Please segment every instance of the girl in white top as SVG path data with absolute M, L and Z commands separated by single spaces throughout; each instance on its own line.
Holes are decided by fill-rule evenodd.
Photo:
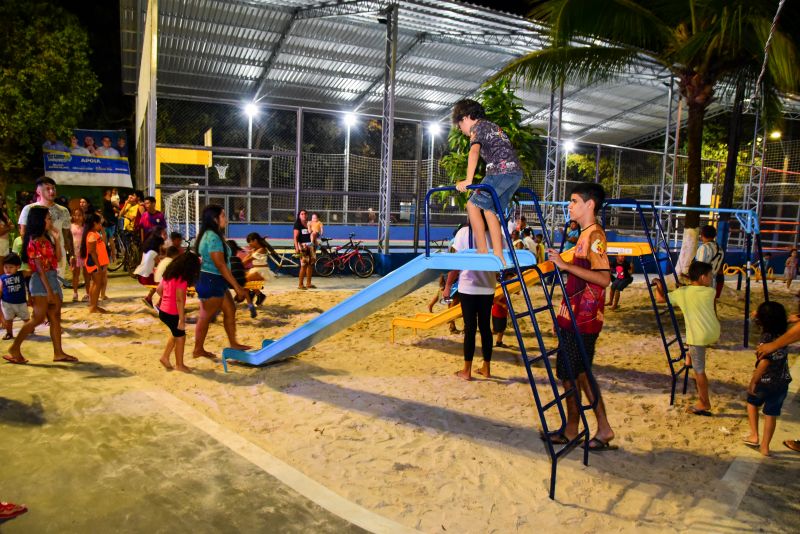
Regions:
M 268 281 L 274 279 L 274 274 L 268 265 L 268 252 L 269 246 L 265 239 L 255 232 L 247 235 L 246 240 L 250 250 L 249 254 L 242 259 L 243 263 L 252 262 L 252 266 L 248 271 L 246 275 L 246 281 Z M 255 294 L 255 302 L 256 306 L 261 306 L 267 296 L 261 290 L 253 290 L 250 295 Z M 251 317 L 255 318 L 255 308 L 251 303 L 249 306 Z
M 491 310 L 494 298 L 496 282 L 496 272 L 487 271 L 460 270 L 450 272 L 445 283 L 444 294 L 449 294 L 452 284 L 458 279 L 458 294 L 460 299 L 464 324 L 464 368 L 457 372 L 456 376 L 465 380 L 472 380 L 472 363 L 476 345 L 476 334 L 480 331 L 483 366 L 475 372 L 486 378 L 491 378 L 490 366 L 492 355 L 493 337 L 491 329 Z M 455 235 L 452 246 L 456 253 L 469 249 L 469 238 L 470 226 L 464 226 Z M 486 232 L 486 242 L 488 250 L 492 250 L 488 232 Z
M 254 232 L 249 234 L 246 238 L 250 253 L 243 259 L 243 263 L 252 262 L 252 266 L 248 271 L 246 277 L 248 281 L 262 280 L 267 281 L 274 279 L 274 274 L 268 265 L 268 243 L 259 234 Z

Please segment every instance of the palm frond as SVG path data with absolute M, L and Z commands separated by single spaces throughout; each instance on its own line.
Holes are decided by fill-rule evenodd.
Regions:
M 789 92 L 797 92 L 800 88 L 800 73 L 798 51 L 796 43 L 789 35 L 777 31 L 773 33 L 768 56 L 767 71 L 773 85 L 780 91 Z M 769 34 L 771 22 L 763 20 L 753 24 L 754 33 L 762 48 Z
M 495 75 L 492 80 L 504 77 L 509 77 L 529 85 L 548 88 L 563 83 L 576 83 L 588 85 L 617 78 L 630 69 L 630 65 L 640 59 L 640 52 L 631 48 L 593 47 L 572 47 L 550 48 L 530 53 L 511 62 Z
M 629 0 L 600 1 L 596 0 L 553 0 L 542 4 L 531 12 L 531 17 L 551 25 L 551 44 L 555 47 L 562 47 L 575 40 L 600 40 L 648 50 L 660 50 L 671 37 L 670 27 L 666 25 L 656 15 L 639 3 Z

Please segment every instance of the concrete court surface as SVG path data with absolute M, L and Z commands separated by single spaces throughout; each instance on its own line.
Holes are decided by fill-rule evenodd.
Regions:
M 177 415 L 145 391 L 147 384 L 114 364 L 91 362 L 91 357 L 78 364 L 52 363 L 52 351 L 48 336 L 36 336 L 23 346 L 31 362 L 24 366 L 0 364 L 0 441 L 4 454 L 0 476 L 0 500 L 27 504 L 28 513 L 0 525 L 0 532 L 193 532 L 360 532 L 364 531 L 307 499 Z M 65 348 L 85 358 L 69 340 L 65 338 Z

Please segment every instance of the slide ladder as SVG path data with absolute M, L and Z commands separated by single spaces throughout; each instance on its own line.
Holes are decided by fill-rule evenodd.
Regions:
M 562 391 L 550 359 L 557 354 L 562 338 L 561 330 L 557 326 L 552 287 L 554 282 L 561 288 L 563 296 L 567 294 L 559 268 L 545 264 L 541 266 L 534 265 L 546 302 L 538 307 L 534 305 L 519 262 L 516 258 L 511 237 L 501 209 L 497 209 L 504 237 L 514 262 L 502 274 L 500 284 L 507 301 L 509 313 L 532 392 L 536 409 L 542 426 L 541 436 L 551 461 L 549 496 L 554 499 L 556 486 L 558 461 L 579 445 L 584 446 L 583 463 L 588 466 L 590 432 L 585 412 L 596 407 L 596 400 L 588 405 L 579 405 L 580 422 L 578 435 L 566 444 L 554 444 L 554 438 L 562 435 L 566 427 L 567 417 L 565 402 L 571 396 L 578 396 L 577 384 L 572 369 L 568 366 L 568 373 L 573 386 Z M 540 315 L 547 316 L 555 327 L 556 339 L 547 346 L 543 332 L 550 329 L 549 325 L 543 327 L 540 323 Z M 530 189 L 520 188 L 516 193 L 531 196 L 542 228 L 546 228 L 537 196 Z M 429 242 L 429 199 L 431 194 L 437 191 L 452 191 L 454 187 L 443 187 L 430 190 L 425 198 L 426 222 L 425 229 L 426 241 Z M 529 322 L 535 335 L 536 345 L 529 350 L 523 337 L 522 326 L 525 321 Z M 518 311 L 513 305 L 510 294 L 518 288 L 524 302 Z M 491 193 L 496 209 L 501 205 L 492 187 L 479 184 L 468 189 L 482 189 Z M 586 369 L 590 369 L 582 341 L 578 336 L 578 344 Z M 544 367 L 546 379 L 534 377 L 534 367 Z M 598 399 L 596 384 L 590 370 L 587 375 L 594 391 L 594 399 Z M 575 330 L 577 331 L 571 307 L 567 307 Z M 426 243 L 426 253 L 430 252 Z M 551 246 L 548 235 L 547 244 Z
M 677 285 L 678 279 L 670 254 L 669 244 L 660 222 L 655 204 L 631 199 L 612 199 L 605 202 L 603 208 L 603 222 L 605 222 L 606 209 L 616 207 L 634 209 L 651 250 L 649 255 L 639 257 L 663 346 L 671 374 L 671 382 L 670 405 L 674 405 L 675 395 L 678 381 L 683 374 L 683 395 L 687 392 L 689 367 L 685 365 L 685 356 L 688 349 L 683 340 L 674 308 L 670 301 L 667 289 L 666 278 L 670 273 Z M 658 303 L 653 284 L 657 279 L 664 289 L 665 303 Z M 652 224 L 648 224 L 646 212 L 651 215 Z M 655 266 L 655 273 L 647 272 Z

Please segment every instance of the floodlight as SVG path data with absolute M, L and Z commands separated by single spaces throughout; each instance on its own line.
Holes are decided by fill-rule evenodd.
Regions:
M 248 117 L 252 119 L 254 117 L 258 114 L 259 110 L 257 105 L 256 104 L 251 102 L 245 105 L 244 110 Z
M 356 115 L 352 113 L 346 113 L 344 116 L 344 122 L 346 126 L 351 127 L 355 125 L 357 121 Z
M 575 148 L 575 142 L 571 140 L 567 140 L 563 142 L 563 148 L 565 152 L 570 152 L 574 150 Z
M 770 139 L 776 140 L 781 139 L 782 135 L 782 132 L 777 130 L 773 131 L 769 134 Z
M 439 123 L 431 123 L 428 128 L 429 132 L 432 136 L 436 136 L 441 132 L 441 128 Z

